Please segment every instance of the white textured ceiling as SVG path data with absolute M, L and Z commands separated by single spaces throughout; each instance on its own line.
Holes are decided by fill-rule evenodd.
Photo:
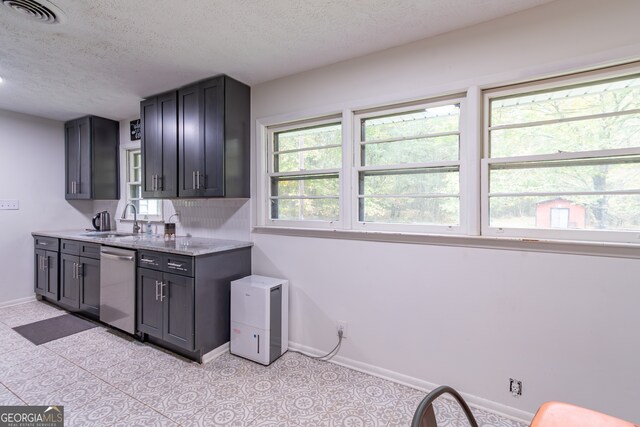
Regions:
M 0 5 L 0 75 L 6 81 L 0 85 L 0 108 L 66 121 L 84 114 L 94 114 L 114 119 L 123 119 L 136 114 L 142 97 L 180 86 L 216 74 L 225 73 L 251 85 L 414 41 L 516 12 L 545 3 L 549 0 L 158 0 L 49 0 L 64 12 L 65 18 L 62 24 L 44 24 L 31 21 Z

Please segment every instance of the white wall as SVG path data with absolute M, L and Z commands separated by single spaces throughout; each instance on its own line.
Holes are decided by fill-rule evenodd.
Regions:
M 349 321 L 349 336 L 341 350 L 342 361 L 393 371 L 418 384 L 447 384 L 485 400 L 484 405 L 525 417 L 546 400 L 562 400 L 589 407 L 638 422 L 640 418 L 640 371 L 638 367 L 640 311 L 636 308 L 640 297 L 638 282 L 639 260 L 541 253 L 279 236 L 254 233 L 253 273 L 284 277 L 291 280 L 291 341 L 315 349 L 329 350 L 335 342 L 335 320 Z M 255 86 L 252 90 L 252 115 L 254 119 L 278 116 L 292 118 L 455 91 L 465 91 L 468 87 L 493 85 L 639 58 L 640 32 L 636 31 L 640 1 L 559 0 L 543 6 L 457 32 Z M 510 376 L 524 381 L 524 395 L 517 400 L 507 393 Z
M 34 251 L 31 232 L 39 230 L 56 230 L 89 227 L 93 211 L 92 201 L 67 202 L 64 198 L 65 167 L 64 154 L 64 132 L 63 123 L 8 111 L 0 110 L 0 199 L 19 199 L 20 210 L 0 211 L 0 304 L 24 298 L 33 297 Z

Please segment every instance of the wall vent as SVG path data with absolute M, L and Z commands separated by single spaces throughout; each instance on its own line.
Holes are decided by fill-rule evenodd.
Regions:
M 50 24 L 60 23 L 63 16 L 62 11 L 54 5 L 47 1 L 43 0 L 38 1 L 32 0 L 2 0 L 2 4 L 25 17 L 38 22 Z

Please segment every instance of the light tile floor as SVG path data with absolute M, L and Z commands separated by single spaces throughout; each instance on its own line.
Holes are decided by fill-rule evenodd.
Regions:
M 65 312 L 45 303 L 34 302 L 0 309 L 0 405 L 64 405 L 66 426 L 320 426 L 409 426 L 415 408 L 426 393 L 333 364 L 314 360 L 299 354 L 288 352 L 268 368 L 226 353 L 205 366 L 193 363 L 103 327 L 99 327 L 38 346 L 32 344 L 10 328 L 59 315 Z M 465 426 L 464 416 L 454 402 L 440 398 L 434 406 L 440 426 Z M 480 426 L 525 427 L 518 423 L 485 411 L 473 409 Z

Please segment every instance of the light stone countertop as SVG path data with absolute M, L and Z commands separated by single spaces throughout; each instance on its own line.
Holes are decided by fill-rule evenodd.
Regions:
M 41 236 L 95 243 L 103 245 L 125 248 L 147 250 L 193 256 L 199 256 L 253 246 L 253 242 L 207 238 L 176 236 L 174 240 L 165 240 L 163 235 L 132 234 L 115 231 L 111 231 L 112 236 L 84 230 L 63 230 L 61 231 L 38 231 L 32 232 L 32 236 Z

